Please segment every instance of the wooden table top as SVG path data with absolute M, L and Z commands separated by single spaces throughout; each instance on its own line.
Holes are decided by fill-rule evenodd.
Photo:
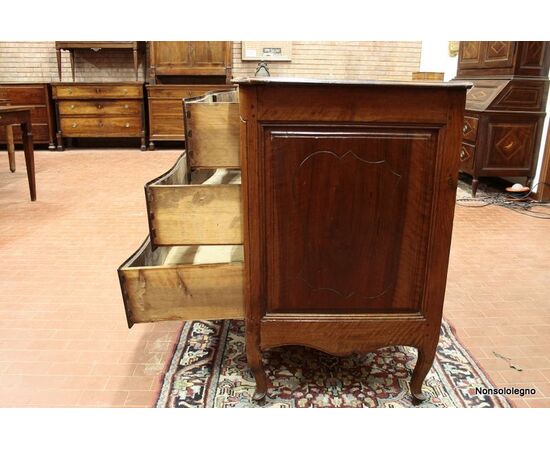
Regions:
M 32 107 L 28 106 L 0 106 L 0 113 L 15 112 L 25 111 L 29 111 L 33 109 Z

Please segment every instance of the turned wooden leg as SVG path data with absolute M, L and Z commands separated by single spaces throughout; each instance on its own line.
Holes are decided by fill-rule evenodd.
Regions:
M 147 150 L 146 141 L 145 135 L 144 132 L 143 132 L 140 139 L 140 149 L 141 151 L 145 151 Z
M 71 50 L 69 51 L 70 55 L 70 59 L 72 75 L 72 80 L 74 83 L 75 79 L 75 63 L 74 50 Z
M 28 180 L 30 192 L 31 201 L 35 201 L 36 199 L 35 167 L 34 164 L 33 143 L 31 127 L 30 122 L 23 122 L 21 125 L 22 136 L 23 142 L 27 173 Z
M 133 51 L 134 70 L 135 72 L 135 81 L 138 81 L 138 53 L 137 48 L 134 48 Z
M 476 195 L 477 190 L 479 182 L 480 181 L 476 178 L 473 178 L 472 181 L 472 197 L 475 197 Z
M 247 339 L 246 351 L 248 364 L 252 371 L 256 382 L 256 388 L 253 397 L 253 401 L 259 401 L 265 398 L 267 391 L 267 378 L 263 364 L 261 352 L 258 346 L 254 343 L 250 342 L 252 339 Z
M 6 133 L 7 149 L 9 162 L 10 172 L 16 172 L 15 151 L 15 147 L 13 131 L 13 127 L 9 124 L 6 128 Z
M 56 134 L 57 146 L 57 150 L 60 151 L 64 151 L 62 134 L 60 130 Z
M 426 400 L 426 396 L 422 392 L 422 387 L 424 380 L 432 366 L 435 356 L 438 341 L 436 339 L 435 344 L 427 345 L 418 348 L 418 357 L 414 371 L 411 379 L 410 388 L 413 399 L 413 403 L 416 404 Z

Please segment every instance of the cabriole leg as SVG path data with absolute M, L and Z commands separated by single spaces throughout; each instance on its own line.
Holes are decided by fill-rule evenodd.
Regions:
M 257 345 L 251 345 L 250 339 L 247 339 L 247 358 L 248 364 L 252 371 L 256 382 L 256 389 L 253 398 L 254 401 L 259 401 L 265 398 L 267 391 L 267 378 L 262 360 L 261 352 Z
M 414 371 L 411 379 L 410 388 L 414 403 L 416 404 L 426 400 L 426 396 L 422 392 L 422 387 L 424 380 L 433 364 L 435 356 L 438 341 L 436 340 L 435 344 L 422 346 L 418 348 L 418 357 Z

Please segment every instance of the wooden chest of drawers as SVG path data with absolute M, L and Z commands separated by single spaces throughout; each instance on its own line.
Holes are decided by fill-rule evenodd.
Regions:
M 230 89 L 230 85 L 189 84 L 191 85 L 149 85 L 146 87 L 147 91 L 148 109 L 149 115 L 149 147 L 152 151 L 155 147 L 155 141 L 185 141 L 183 110 L 183 99 L 202 95 L 207 92 L 225 89 Z
M 33 84 L 4 84 L 0 85 L 0 99 L 6 100 L 6 104 L 13 106 L 19 106 L 32 107 L 31 117 L 32 119 L 33 143 L 47 143 L 50 150 L 55 150 L 53 111 L 51 105 L 51 100 L 50 89 L 48 84 L 41 83 Z M 14 127 L 14 138 L 17 143 L 22 143 L 21 134 L 19 127 Z M 5 127 L 0 127 L 0 144 L 6 144 L 6 134 Z
M 266 78 L 241 80 L 239 84 L 239 110 L 229 107 L 230 100 L 200 105 L 198 101 L 185 102 L 185 108 L 202 106 L 203 111 L 190 109 L 191 117 L 211 114 L 212 121 L 194 122 L 187 173 L 182 160 L 170 171 L 146 186 L 151 237 L 119 270 L 128 323 L 182 320 L 245 318 L 247 360 L 256 380 L 255 400 L 267 395 L 268 385 L 261 352 L 282 345 L 305 345 L 336 355 L 373 351 L 380 347 L 403 345 L 417 347 L 419 356 L 409 387 L 415 399 L 422 400 L 422 385 L 434 359 L 440 331 L 456 193 L 463 112 L 468 83 L 365 83 Z M 202 185 L 201 171 L 212 172 L 212 165 L 220 166 Z M 236 185 L 235 165 L 241 168 L 242 186 Z M 195 141 L 205 129 L 210 135 L 201 145 Z M 240 151 L 233 129 L 240 128 Z
M 145 151 L 145 125 L 143 101 L 144 95 L 142 83 L 54 83 L 51 88 L 55 102 L 58 121 L 57 144 L 58 150 L 63 150 L 63 138 L 81 137 L 86 138 L 119 138 L 132 137 L 141 139 L 141 149 Z

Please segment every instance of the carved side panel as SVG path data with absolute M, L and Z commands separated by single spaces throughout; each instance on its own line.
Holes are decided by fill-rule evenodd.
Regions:
M 489 169 L 501 168 L 516 169 L 525 169 L 530 167 L 532 160 L 537 131 L 537 122 L 527 123 L 506 123 L 489 123 L 488 128 L 488 149 L 484 168 Z
M 266 205 L 269 227 L 267 231 L 268 289 L 268 312 L 329 312 L 416 311 L 421 297 L 421 273 L 416 271 L 425 255 L 433 165 L 435 160 L 435 138 L 433 132 L 407 131 L 303 131 L 272 131 L 266 134 L 266 193 L 269 200 Z

